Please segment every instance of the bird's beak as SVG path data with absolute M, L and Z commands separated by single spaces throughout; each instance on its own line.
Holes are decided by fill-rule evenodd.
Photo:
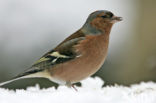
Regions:
M 123 20 L 123 18 L 122 17 L 114 16 L 111 18 L 111 23 L 115 23 Z

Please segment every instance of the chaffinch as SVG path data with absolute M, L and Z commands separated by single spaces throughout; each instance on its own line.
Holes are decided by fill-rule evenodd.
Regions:
M 44 55 L 32 65 L 29 69 L 22 73 L 18 75 L 11 80 L 1 83 L 0 86 L 22 78 L 32 78 L 36 77 L 47 78 L 52 81 L 59 84 L 63 84 L 69 87 L 73 87 L 74 89 L 73 83 L 79 82 L 80 81 L 90 76 L 100 69 L 100 68 L 104 62 L 107 55 L 109 39 L 109 35 L 112 27 L 114 23 L 115 23 L 122 20 L 122 18 L 120 17 L 115 16 L 112 12 L 105 10 L 100 10 L 94 12 L 90 14 L 87 20 L 83 26 L 77 31 L 67 38 L 57 46 L 53 49 Z

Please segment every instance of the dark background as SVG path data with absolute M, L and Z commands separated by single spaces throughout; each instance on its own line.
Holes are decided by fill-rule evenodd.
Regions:
M 118 84 L 127 85 L 141 82 L 142 81 L 156 81 L 156 0 L 76 0 L 67 0 L 65 1 L 59 0 L 1 0 L 0 2 L 0 82 L 8 80 L 28 68 L 38 59 L 46 52 L 53 48 L 65 38 L 74 32 L 81 27 L 90 13 L 96 10 L 108 10 L 112 11 L 115 15 L 123 17 L 123 21 L 114 25 L 112 29 L 109 48 L 109 52 L 106 61 L 103 66 L 94 76 L 100 76 L 104 80 L 106 84 Z M 30 85 L 34 85 L 38 83 L 43 87 L 48 87 L 54 85 L 53 83 L 45 79 L 27 79 L 23 80 L 19 80 L 4 86 L 4 87 L 9 88 L 24 88 Z

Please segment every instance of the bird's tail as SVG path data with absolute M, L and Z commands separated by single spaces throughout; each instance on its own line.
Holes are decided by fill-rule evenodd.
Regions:
M 0 83 L 0 87 L 4 85 L 12 82 L 23 78 L 24 77 L 20 77 L 18 78 L 14 78 L 10 80 Z
M 42 78 L 50 78 L 50 74 L 45 70 L 36 68 L 31 68 L 29 69 L 23 73 L 22 73 L 18 75 L 12 79 L 5 82 L 0 83 L 0 86 L 2 86 L 6 84 L 10 83 L 17 80 L 27 78 L 39 78 L 37 77 Z
M 27 72 L 23 72 L 25 73 L 22 73 L 11 79 L 7 81 L 0 83 L 0 87 L 6 84 L 8 84 L 14 81 L 21 79 L 28 78 L 29 74 Z

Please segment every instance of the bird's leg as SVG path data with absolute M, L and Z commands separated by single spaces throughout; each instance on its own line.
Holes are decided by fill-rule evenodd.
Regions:
M 76 91 L 78 91 L 75 87 L 73 83 L 72 86 L 75 90 Z
M 68 81 L 67 83 L 66 81 L 66 86 L 70 88 L 72 87 L 75 91 L 78 91 L 73 84 L 70 84 L 72 83 Z

